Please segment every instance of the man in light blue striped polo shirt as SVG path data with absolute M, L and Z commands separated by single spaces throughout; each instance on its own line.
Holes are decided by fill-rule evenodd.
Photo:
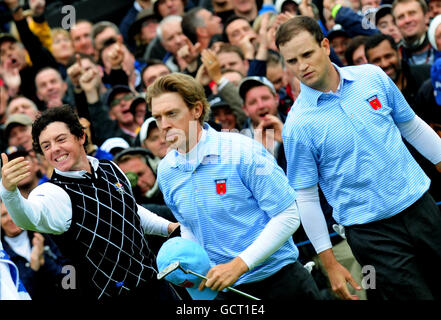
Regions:
M 345 227 L 347 240 L 355 256 L 362 266 L 373 266 L 376 272 L 374 296 L 384 299 L 426 299 L 441 298 L 441 280 L 438 269 L 441 265 L 441 213 L 427 191 L 431 182 L 403 144 L 402 136 L 407 140 L 425 157 L 441 169 L 441 138 L 415 114 L 393 82 L 380 68 L 370 65 L 339 68 L 331 63 L 329 56 L 330 47 L 328 39 L 324 38 L 319 25 L 312 19 L 305 17 L 296 17 L 283 24 L 276 34 L 276 43 L 285 59 L 287 65 L 301 82 L 301 92 L 290 111 L 282 133 L 288 165 L 287 174 L 291 185 L 298 194 L 297 200 L 303 226 L 328 272 L 333 289 L 343 298 L 351 299 L 346 285 L 347 281 L 357 287 L 348 271 L 335 260 L 325 222 L 319 203 L 317 189 L 318 183 L 333 209 L 333 216 L 337 222 Z
M 263 145 L 239 133 L 217 132 L 203 121 L 210 110 L 202 86 L 190 76 L 179 74 L 172 74 L 157 79 L 147 90 L 147 102 L 158 125 L 172 148 L 158 166 L 158 182 L 167 205 L 180 223 L 182 237 L 196 241 L 207 251 L 212 267 L 206 275 L 208 280 L 202 282 L 200 289 L 204 286 L 220 291 L 231 285 L 261 299 L 316 299 L 320 298 L 315 282 L 297 260 L 298 251 L 293 242 L 291 236 L 299 226 L 300 221 L 297 209 L 295 192 L 289 185 L 288 180 L 274 158 Z M 242 297 L 233 292 L 219 292 L 218 299 L 236 300 Z

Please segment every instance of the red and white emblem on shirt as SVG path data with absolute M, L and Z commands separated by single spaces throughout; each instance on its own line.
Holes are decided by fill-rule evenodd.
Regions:
M 378 110 L 381 109 L 382 106 L 377 96 L 375 96 L 377 95 L 373 96 L 368 99 L 367 99 L 371 106 L 374 110 Z
M 222 179 L 218 180 L 215 180 L 216 186 L 216 192 L 220 195 L 222 195 L 226 193 L 226 179 Z

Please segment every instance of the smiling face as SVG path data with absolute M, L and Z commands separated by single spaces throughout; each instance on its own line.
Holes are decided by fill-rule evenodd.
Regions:
M 61 103 L 64 96 L 67 90 L 67 83 L 63 81 L 60 74 L 56 70 L 52 69 L 46 69 L 41 71 L 36 75 L 35 80 L 38 98 L 43 101 L 49 106 L 51 101 L 55 101 Z
M 71 27 L 70 33 L 75 52 L 82 53 L 90 55 L 94 55 L 95 51 L 93 45 L 91 36 L 92 30 L 92 24 L 88 22 L 85 21 L 77 23 L 72 29 Z
M 385 73 L 395 82 L 397 81 L 401 71 L 401 61 L 400 56 L 398 51 L 393 49 L 390 44 L 388 40 L 384 40 L 375 47 L 368 50 L 368 59 L 369 63 L 374 64 L 382 68 Z
M 278 96 L 273 94 L 270 89 L 266 86 L 257 86 L 253 88 L 248 90 L 245 96 L 243 109 L 246 114 L 251 120 L 255 128 L 264 118 L 268 114 L 275 115 L 277 114 L 278 100 Z
M 426 32 L 429 19 L 429 13 L 424 14 L 423 10 L 420 5 L 417 1 L 409 1 L 411 2 L 398 3 L 395 7 L 393 11 L 393 15 L 395 18 L 396 23 L 401 33 L 406 40 L 413 41 L 419 38 Z
M 85 133 L 80 139 L 72 134 L 67 126 L 64 122 L 56 121 L 46 126 L 45 130 L 42 130 L 39 136 L 39 144 L 45 158 L 51 166 L 63 172 L 72 171 L 85 170 L 90 172 L 90 168 L 83 145 L 85 142 Z

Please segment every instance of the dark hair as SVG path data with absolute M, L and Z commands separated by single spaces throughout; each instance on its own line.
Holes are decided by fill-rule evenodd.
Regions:
M 324 35 L 320 26 L 317 21 L 312 18 L 304 16 L 297 16 L 290 19 L 286 22 L 280 26 L 276 33 L 276 37 L 275 42 L 278 49 L 280 49 L 280 46 L 288 42 L 295 36 L 304 31 L 310 33 L 315 39 L 320 46 L 323 39 L 324 39 Z
M 199 27 L 205 26 L 205 23 L 203 19 L 198 16 L 199 11 L 203 9 L 202 7 L 195 7 L 190 10 L 184 14 L 181 24 L 183 34 L 194 44 L 198 41 L 196 29 Z
M 243 17 L 238 16 L 234 14 L 230 16 L 229 17 L 225 22 L 223 28 L 223 38 L 224 42 L 229 42 L 228 37 L 226 33 L 226 29 L 228 26 L 228 25 L 237 20 L 241 19 L 247 21 L 248 23 L 250 22 Z M 251 27 L 251 24 L 250 25 Z
M 161 65 L 166 67 L 170 72 L 170 73 L 172 72 L 169 67 L 160 60 L 158 59 L 148 59 L 147 61 L 146 59 L 146 64 L 142 69 L 140 74 L 142 79 L 145 72 L 149 67 L 157 65 Z
M 345 52 L 345 57 L 348 65 L 352 65 L 354 64 L 353 57 L 353 53 L 362 45 L 364 45 L 368 37 L 367 36 L 359 35 L 350 40 Z
M 376 47 L 382 42 L 386 40 L 390 43 L 391 46 L 394 51 L 398 51 L 398 49 L 397 45 L 394 40 L 390 35 L 382 34 L 383 33 L 378 33 L 373 35 L 372 35 L 367 38 L 365 44 L 365 55 L 368 60 L 369 60 L 368 53 L 369 50 L 374 48 Z
M 79 121 L 78 116 L 70 105 L 64 105 L 60 107 L 50 108 L 44 111 L 34 122 L 32 126 L 33 149 L 36 153 L 43 154 L 39 142 L 39 138 L 42 131 L 50 124 L 54 122 L 62 122 L 66 124 L 72 134 L 80 139 L 85 134 L 84 129 Z M 87 145 L 87 134 L 86 136 L 86 140 L 84 144 L 85 149 Z

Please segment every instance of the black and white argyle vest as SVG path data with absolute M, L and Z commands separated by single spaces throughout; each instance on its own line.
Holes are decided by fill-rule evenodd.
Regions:
M 72 219 L 70 227 L 67 232 L 54 238 L 63 254 L 73 262 L 75 268 L 77 282 L 82 296 L 99 298 L 120 296 L 128 294 L 135 289 L 148 284 L 156 274 L 154 267 L 155 256 L 150 250 L 142 228 L 136 202 L 133 196 L 131 188 L 124 174 L 111 161 L 101 159 L 95 175 L 84 174 L 83 178 L 71 178 L 60 175 L 54 172 L 51 179 L 52 183 L 59 186 L 66 191 L 72 201 Z

